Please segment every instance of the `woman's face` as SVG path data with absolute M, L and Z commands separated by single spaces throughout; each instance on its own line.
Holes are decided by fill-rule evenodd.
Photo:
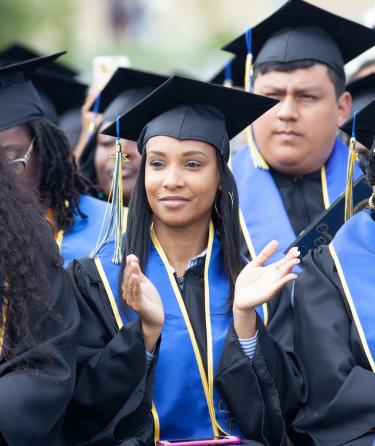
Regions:
M 178 140 L 174 138 L 165 136 L 156 136 L 149 139 L 146 146 L 145 186 L 147 197 L 155 219 L 168 226 L 175 227 L 187 226 L 210 219 L 220 181 L 215 149 L 210 144 L 194 140 Z
M 109 196 L 114 167 L 114 162 L 113 155 L 115 154 L 116 146 L 116 138 L 114 137 L 98 133 L 97 138 L 97 142 L 95 154 L 94 163 L 98 184 L 107 198 Z M 141 160 L 141 155 L 139 154 L 136 142 L 128 140 L 121 140 L 122 150 L 127 156 L 128 162 L 122 164 L 123 192 L 124 202 L 126 206 L 130 199 L 131 194 L 134 187 Z M 105 128 L 109 123 L 102 123 L 101 129 Z

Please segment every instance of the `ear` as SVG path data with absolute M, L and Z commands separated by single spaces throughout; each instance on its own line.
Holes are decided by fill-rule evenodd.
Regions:
M 352 98 L 350 93 L 349 92 L 345 92 L 338 98 L 337 102 L 338 106 L 338 127 L 341 127 L 349 118 L 350 113 L 352 104 Z

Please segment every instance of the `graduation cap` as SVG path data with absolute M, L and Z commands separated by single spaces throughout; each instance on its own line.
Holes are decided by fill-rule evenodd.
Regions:
M 123 106 L 121 114 L 124 113 L 131 108 L 138 102 L 146 96 L 153 90 L 159 86 L 169 78 L 169 77 L 130 68 L 119 67 L 93 102 L 89 110 L 99 113 L 103 113 L 117 98 L 121 98 L 121 102 Z
M 357 23 L 334 14 L 301 0 L 289 0 L 273 14 L 222 48 L 237 55 L 245 56 L 250 53 L 254 59 L 255 65 L 260 65 L 267 62 L 293 62 L 301 60 L 311 59 L 329 66 L 337 72 L 341 77 L 345 78 L 343 65 L 371 47 L 375 45 L 375 31 Z
M 301 253 L 301 257 L 304 257 L 310 249 L 314 249 L 322 245 L 328 245 L 332 240 L 338 231 L 345 222 L 345 194 L 341 194 L 328 209 L 322 212 L 299 236 L 284 252 L 286 253 L 293 247 L 298 247 Z M 372 191 L 365 177 L 361 176 L 353 185 L 353 202 L 354 208 L 360 210 L 367 204 L 369 196 L 371 196 Z
M 30 59 L 34 59 L 43 56 L 39 53 L 38 53 L 24 45 L 19 43 L 14 43 L 0 50 L 0 60 L 8 61 L 8 63 L 13 63 L 23 61 Z M 69 77 L 74 77 L 78 75 L 78 72 L 58 62 L 51 62 L 48 66 L 48 70 L 61 75 Z
M 121 251 L 122 235 L 119 225 L 122 221 L 121 210 L 118 200 L 122 194 L 120 187 L 122 179 L 121 172 L 121 153 L 120 138 L 138 141 L 139 150 L 142 151 L 147 140 L 153 136 L 162 135 L 173 137 L 181 140 L 185 139 L 202 141 L 212 145 L 227 162 L 229 158 L 229 140 L 278 102 L 273 99 L 247 93 L 237 90 L 179 76 L 173 76 L 126 113 L 117 118 L 115 122 L 101 132 L 118 138 L 114 175 L 112 186 L 113 196 L 109 222 L 104 236 L 91 256 L 98 254 L 103 246 L 110 240 L 111 234 L 115 231 L 115 252 L 112 260 L 116 263 L 121 261 Z
M 347 85 L 346 90 L 350 92 L 352 96 L 353 100 L 352 107 L 353 112 L 359 110 L 363 108 L 375 99 L 375 72 L 362 78 L 355 80 Z
M 0 131 L 37 119 L 42 118 L 45 114 L 41 100 L 33 84 L 30 79 L 34 71 L 52 62 L 66 52 L 60 52 L 48 56 L 40 57 L 0 67 Z
M 229 157 L 229 149 L 224 143 L 227 139 L 231 139 L 252 122 L 277 103 L 274 99 L 258 95 L 251 94 L 200 81 L 177 76 L 173 76 L 130 110 L 119 118 L 118 124 L 114 123 L 105 129 L 102 133 L 137 141 L 142 134 L 144 143 L 150 137 L 157 134 L 170 136 L 180 139 L 197 139 L 213 145 L 227 161 Z

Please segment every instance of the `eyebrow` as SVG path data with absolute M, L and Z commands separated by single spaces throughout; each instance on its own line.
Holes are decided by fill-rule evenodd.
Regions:
M 19 145 L 13 144 L 9 144 L 2 146 L 1 144 L 0 146 L 0 150 L 6 150 L 17 149 L 21 149 L 23 148 Z
M 186 152 L 185 152 L 181 155 L 185 157 L 196 155 L 202 155 L 206 157 L 208 156 L 203 152 L 195 150 L 190 151 Z M 147 153 L 149 154 L 153 154 L 159 156 L 166 156 L 165 152 L 155 151 L 156 150 L 151 150 Z
M 294 91 L 299 94 L 304 93 L 320 93 L 323 91 L 321 87 L 317 86 L 307 86 L 309 87 L 299 88 L 295 89 Z M 269 90 L 279 92 L 285 92 L 287 88 L 281 88 L 275 85 L 270 84 L 266 84 L 261 87 L 261 90 Z

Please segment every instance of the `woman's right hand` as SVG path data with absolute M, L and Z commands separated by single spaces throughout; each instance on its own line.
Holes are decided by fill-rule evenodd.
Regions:
M 126 266 L 122 286 L 122 294 L 126 304 L 136 312 L 140 316 L 146 349 L 151 352 L 153 351 L 161 332 L 164 322 L 164 311 L 162 302 L 159 294 L 152 282 L 143 274 L 140 267 L 138 258 L 134 255 L 129 255 L 126 259 Z

